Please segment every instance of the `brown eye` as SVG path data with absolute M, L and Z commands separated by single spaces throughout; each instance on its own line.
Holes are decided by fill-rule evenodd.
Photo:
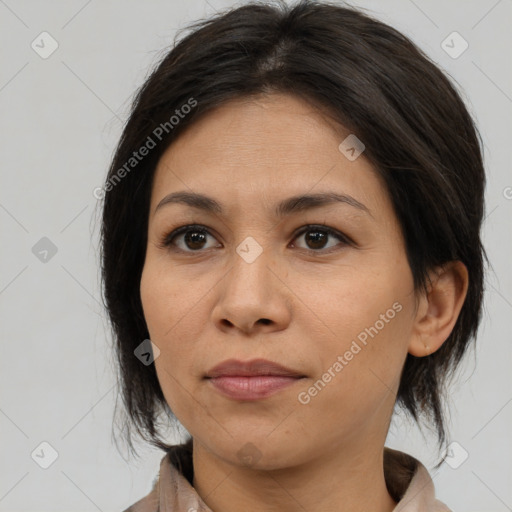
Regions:
M 184 226 L 165 236 L 161 245 L 164 247 L 176 246 L 180 250 L 187 252 L 196 252 L 209 247 L 205 247 L 209 236 L 212 236 L 208 230 L 200 226 Z
M 215 239 L 208 229 L 203 226 L 197 225 L 187 225 L 179 228 L 164 236 L 159 246 L 165 248 L 188 253 L 198 252 L 215 247 L 219 247 L 219 245 L 212 245 L 208 248 L 208 237 Z M 353 243 L 350 238 L 330 228 L 324 226 L 307 225 L 296 235 L 294 241 L 303 236 L 306 246 L 304 247 L 298 247 L 314 252 L 331 252 L 331 248 L 335 250 L 339 246 L 352 245 Z
M 186 231 L 184 238 L 184 242 L 187 247 L 194 250 L 201 249 L 205 243 L 207 236 L 205 232 L 195 230 L 193 231 Z
M 343 245 L 350 244 L 350 242 L 348 238 L 340 233 L 329 228 L 320 226 L 308 226 L 296 235 L 296 239 L 303 237 L 306 244 L 306 249 L 318 252 L 325 249 L 330 249 L 340 244 L 336 244 L 326 247 L 329 240 L 333 238 L 341 241 Z
M 330 235 L 325 232 L 318 230 L 311 230 L 305 233 L 305 240 L 309 247 L 313 249 L 322 249 L 327 242 Z

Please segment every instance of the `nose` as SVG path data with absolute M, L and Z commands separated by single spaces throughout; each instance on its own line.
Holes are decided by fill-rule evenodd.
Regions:
M 264 251 L 253 261 L 245 259 L 235 252 L 233 258 L 231 268 L 215 289 L 217 293 L 216 303 L 212 313 L 215 325 L 224 332 L 241 331 L 246 334 L 251 334 L 283 330 L 288 326 L 291 316 L 291 291 L 286 282 L 287 273 Z

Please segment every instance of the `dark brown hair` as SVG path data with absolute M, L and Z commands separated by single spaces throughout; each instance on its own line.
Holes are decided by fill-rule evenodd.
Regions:
M 104 299 L 113 331 L 123 401 L 128 414 L 127 431 L 131 448 L 130 425 L 152 445 L 166 450 L 170 448 L 160 436 L 156 417 L 164 411 L 169 419 L 175 419 L 165 400 L 153 364 L 146 366 L 133 354 L 137 346 L 149 336 L 142 309 L 139 288 L 146 248 L 148 216 L 153 175 L 160 156 L 180 133 L 207 112 L 233 99 L 275 92 L 291 93 L 317 106 L 365 143 L 365 155 L 384 179 L 403 233 L 416 291 L 427 289 L 429 268 L 454 260 L 462 260 L 469 272 L 469 286 L 466 298 L 452 333 L 440 349 L 425 358 L 407 355 L 397 396 L 397 405 L 401 406 L 418 422 L 421 414 L 436 427 L 440 447 L 446 439 L 442 401 L 444 385 L 476 335 L 481 316 L 485 252 L 480 239 L 485 181 L 480 135 L 464 103 L 449 79 L 419 48 L 400 32 L 353 7 L 305 0 L 289 7 L 284 1 L 249 3 L 188 26 L 190 31 L 168 51 L 138 91 L 105 182 L 101 238 L 102 275 Z M 133 153 L 151 141 L 155 143 L 144 157 L 132 162 Z

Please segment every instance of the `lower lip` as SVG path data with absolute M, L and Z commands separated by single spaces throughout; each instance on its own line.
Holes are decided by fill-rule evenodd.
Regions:
M 208 379 L 216 389 L 229 398 L 240 400 L 256 400 L 270 396 L 300 380 L 300 378 L 281 376 L 254 376 L 250 377 L 236 376 L 221 376 Z

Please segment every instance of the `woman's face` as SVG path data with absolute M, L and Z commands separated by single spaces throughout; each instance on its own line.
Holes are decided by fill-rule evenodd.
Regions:
M 165 151 L 157 167 L 151 197 L 147 250 L 140 289 L 143 308 L 151 340 L 161 351 L 155 362 L 159 381 L 168 405 L 190 434 L 216 456 L 236 464 L 251 462 L 259 468 L 277 468 L 305 462 L 340 447 L 357 453 L 361 446 L 384 444 L 404 361 L 414 333 L 415 305 L 412 276 L 399 226 L 383 183 L 364 156 L 338 149 L 349 133 L 323 119 L 309 104 L 289 95 L 276 94 L 254 100 L 234 101 L 208 114 L 189 128 Z M 272 380 L 287 385 L 264 395 L 225 395 L 206 375 L 214 366 L 228 359 L 243 361 L 266 359 L 289 368 L 304 377 L 287 380 L 277 377 Z M 176 200 L 156 207 L 170 193 L 204 194 L 221 207 L 214 212 Z M 291 197 L 324 193 L 350 197 L 347 201 L 332 201 L 314 205 L 309 201 L 286 203 Z M 195 224 L 186 232 L 162 242 L 173 230 Z M 228 387 L 243 379 L 223 379 Z M 289 205 L 277 213 L 278 204 Z M 197 232 L 197 224 L 207 232 Z

